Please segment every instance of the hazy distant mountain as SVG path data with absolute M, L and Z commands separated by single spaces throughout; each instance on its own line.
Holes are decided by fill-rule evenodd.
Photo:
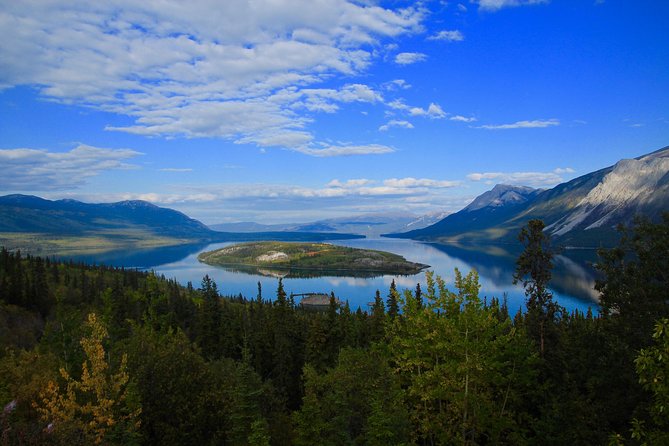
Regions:
M 209 228 L 216 231 L 246 233 L 263 232 L 276 231 L 286 231 L 295 225 L 282 224 L 268 225 L 252 222 L 235 222 L 233 223 L 224 223 L 207 225 Z
M 426 228 L 389 236 L 451 242 L 494 243 L 513 243 L 519 230 L 530 218 L 541 218 L 547 225 L 547 230 L 558 244 L 578 246 L 591 246 L 610 245 L 618 238 L 614 228 L 620 223 L 630 224 L 636 215 L 643 215 L 656 220 L 663 211 L 669 211 L 669 146 L 658 151 L 636 159 L 623 160 L 610 167 L 585 175 L 547 190 L 541 191 L 527 188 L 499 185 L 478 197 L 467 207 Z
M 383 233 L 404 231 L 426 227 L 444 218 L 449 213 L 441 212 L 437 212 L 421 216 L 410 213 L 367 214 L 363 215 L 328 219 L 298 224 L 287 224 L 265 225 L 252 222 L 229 223 L 209 225 L 211 229 L 220 231 L 253 232 L 275 231 L 352 233 L 372 237 L 378 236 Z
M 436 211 L 418 217 L 406 224 L 403 229 L 406 230 L 412 230 L 421 229 L 432 225 L 448 216 L 452 212 L 444 211 Z

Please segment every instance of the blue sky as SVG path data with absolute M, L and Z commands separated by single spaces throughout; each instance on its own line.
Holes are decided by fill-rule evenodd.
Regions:
M 335 0 L 195 1 L 0 1 L 0 194 L 27 193 L 53 199 L 72 198 L 95 203 L 139 198 L 180 210 L 207 223 L 241 221 L 298 222 L 366 213 L 456 211 L 497 182 L 547 188 L 589 172 L 669 145 L 669 3 L 661 1 L 568 0 L 354 1 Z

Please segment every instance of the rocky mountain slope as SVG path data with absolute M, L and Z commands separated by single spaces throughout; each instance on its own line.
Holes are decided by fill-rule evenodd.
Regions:
M 543 191 L 528 188 L 500 185 L 478 197 L 467 207 L 422 230 L 390 235 L 396 237 L 447 242 L 490 243 L 514 243 L 518 231 L 529 219 L 538 218 L 544 220 L 548 232 L 556 243 L 567 246 L 594 247 L 613 244 L 617 239 L 615 228 L 618 224 L 629 225 L 636 215 L 656 219 L 664 212 L 669 211 L 669 146 L 652 153 L 635 159 L 621 160 L 613 166 L 599 170 Z

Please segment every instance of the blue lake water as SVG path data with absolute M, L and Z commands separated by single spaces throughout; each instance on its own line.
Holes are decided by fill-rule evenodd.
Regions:
M 525 298 L 521 285 L 513 285 L 512 278 L 520 248 L 514 251 L 496 247 L 478 248 L 431 244 L 408 240 L 379 238 L 337 241 L 332 243 L 351 247 L 382 250 L 402 255 L 408 260 L 430 265 L 430 269 L 443 278 L 452 290 L 455 267 L 465 274 L 475 268 L 480 275 L 481 297 L 507 299 L 509 310 L 513 312 L 524 306 Z M 192 245 L 133 252 L 111 253 L 77 258 L 84 261 L 151 270 L 185 284 L 190 281 L 197 288 L 206 273 L 214 279 L 223 295 L 241 295 L 251 298 L 256 297 L 260 281 L 264 299 L 274 299 L 279 278 L 253 273 L 247 273 L 200 263 L 196 256 L 201 252 L 226 246 L 233 243 L 217 243 L 208 245 Z M 425 290 L 425 278 L 423 273 L 411 276 L 383 276 L 368 278 L 331 276 L 307 278 L 283 278 L 283 284 L 287 293 L 334 293 L 341 301 L 348 300 L 353 309 L 360 307 L 365 311 L 378 289 L 385 300 L 391 283 L 394 279 L 399 289 L 415 289 L 417 282 Z M 570 250 L 556 257 L 551 288 L 558 303 L 571 311 L 575 309 L 586 311 L 590 307 L 596 312 L 598 308 L 598 294 L 594 289 L 595 273 L 590 265 L 596 258 L 592 250 Z

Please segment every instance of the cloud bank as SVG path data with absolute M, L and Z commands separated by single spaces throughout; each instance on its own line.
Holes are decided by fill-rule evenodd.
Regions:
M 98 148 L 82 144 L 67 152 L 52 152 L 30 148 L 8 149 L 0 149 L 0 164 L 3 170 L 0 176 L 0 190 L 25 191 L 47 191 L 73 189 L 85 184 L 89 178 L 96 176 L 105 171 L 123 169 L 132 169 L 137 167 L 124 162 L 142 154 L 136 151 L 127 149 L 114 149 Z
M 354 102 L 377 103 L 382 99 L 379 93 L 363 84 L 348 84 L 328 89 L 308 88 L 327 80 L 364 74 L 376 56 L 375 49 L 381 41 L 421 31 L 425 11 L 419 6 L 392 9 L 365 2 L 338 0 L 323 2 L 300 0 L 285 2 L 261 0 L 255 2 L 206 0 L 183 2 L 175 0 L 152 0 L 133 2 L 127 0 L 50 2 L 27 0 L 6 3 L 0 13 L 0 31 L 4 37 L 0 42 L 0 89 L 26 85 L 36 88 L 42 96 L 58 102 L 79 105 L 132 117 L 135 123 L 125 126 L 108 126 L 107 130 L 150 136 L 195 138 L 213 137 L 262 146 L 278 146 L 310 155 L 368 153 L 357 149 L 323 151 L 307 127 L 311 120 L 308 113 L 335 113 L 341 104 Z M 420 60 L 421 55 L 398 56 L 403 63 Z

